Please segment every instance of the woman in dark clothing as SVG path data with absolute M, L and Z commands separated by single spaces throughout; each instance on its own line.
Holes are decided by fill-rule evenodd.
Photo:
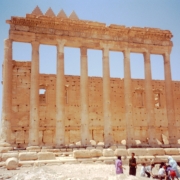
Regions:
M 136 154 L 132 153 L 132 156 L 129 160 L 129 175 L 133 175 L 136 176 L 136 166 L 137 166 L 136 162 L 136 158 L 134 157 L 135 155 Z

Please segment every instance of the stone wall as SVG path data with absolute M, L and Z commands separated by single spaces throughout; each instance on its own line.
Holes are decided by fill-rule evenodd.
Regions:
M 11 139 L 11 143 L 17 146 L 27 146 L 29 137 L 30 95 L 31 62 L 23 62 L 13 61 L 12 96 L 12 105 L 13 115 L 11 121 L 12 130 Z M 39 127 L 39 139 L 40 145 L 55 145 L 56 108 L 56 75 L 50 74 L 40 74 L 40 82 L 39 89 L 41 89 L 39 96 L 39 120 L 40 118 Z M 80 76 L 65 76 L 65 82 L 64 86 L 65 90 L 64 99 L 65 97 L 65 144 L 72 144 L 81 141 L 80 128 L 81 124 L 80 107 Z M 104 141 L 103 132 L 104 132 L 103 109 L 103 89 L 102 78 L 98 77 L 88 77 L 89 95 L 89 130 L 90 138 L 98 142 Z M 121 144 L 122 140 L 126 139 L 125 105 L 124 104 L 124 80 L 119 78 L 111 78 L 110 82 L 111 90 L 110 94 L 111 102 L 112 125 L 114 144 Z M 144 80 L 138 79 L 132 79 L 133 117 L 134 135 L 136 139 L 141 141 L 141 143 L 146 143 L 148 135 L 148 124 L 146 120 L 146 115 L 145 90 Z M 154 108 L 156 136 L 158 143 L 166 144 L 168 136 L 168 125 L 165 96 L 165 82 L 162 80 L 152 80 L 152 87 L 154 94 Z M 175 115 L 178 132 L 180 132 L 180 115 L 179 111 L 180 105 L 180 82 L 173 81 L 172 84 L 174 96 Z M 180 139 L 180 134 L 178 138 Z

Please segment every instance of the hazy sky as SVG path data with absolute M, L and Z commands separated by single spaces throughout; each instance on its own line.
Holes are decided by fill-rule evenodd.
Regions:
M 175 80 L 180 81 L 180 7 L 180 0 L 0 0 L 0 64 L 3 64 L 4 50 L 4 39 L 8 38 L 9 24 L 6 24 L 6 20 L 10 19 L 13 16 L 25 17 L 26 14 L 30 14 L 37 5 L 38 5 L 44 14 L 50 6 L 56 15 L 57 15 L 62 8 L 65 12 L 68 17 L 74 10 L 79 18 L 79 19 L 88 20 L 106 23 L 106 25 L 114 24 L 123 25 L 130 27 L 134 26 L 139 27 L 147 27 L 158 28 L 171 31 L 174 37 L 172 39 L 174 45 L 171 54 L 171 63 L 172 79 Z M 56 73 L 56 46 L 48 46 L 40 45 L 40 72 L 45 73 Z M 65 74 L 80 75 L 80 53 L 79 49 L 66 47 L 65 50 Z M 88 50 L 88 72 L 89 76 L 102 76 L 102 52 L 99 50 Z M 110 52 L 110 71 L 111 77 L 119 77 L 123 78 L 123 57 L 121 52 Z M 13 43 L 13 60 L 30 61 L 31 59 L 31 44 Z M 142 54 L 135 54 L 131 53 L 131 74 L 132 78 L 144 78 L 144 63 Z M 162 56 L 155 55 L 151 55 L 152 75 L 152 79 L 164 79 L 164 69 Z M 0 113 L 1 115 L 2 89 L 2 85 L 0 85 Z M 2 82 L 2 66 L 0 66 L 0 78 Z

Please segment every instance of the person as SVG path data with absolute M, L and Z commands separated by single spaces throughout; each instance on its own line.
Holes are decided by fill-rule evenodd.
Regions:
M 169 179 L 174 180 L 175 176 L 178 180 L 178 178 L 176 175 L 176 172 L 174 171 L 170 165 L 168 165 L 166 169 Z
M 122 164 L 121 156 L 118 156 L 116 160 L 115 161 L 116 174 L 122 174 L 123 173 L 123 169 Z
M 166 180 L 167 179 L 166 170 L 166 166 L 165 165 L 161 167 L 158 172 L 158 179 L 161 180 L 165 179 Z
M 168 163 L 171 167 L 173 171 L 174 170 L 176 174 L 176 178 L 177 176 L 179 179 L 180 175 L 180 174 L 177 167 L 177 162 L 170 156 L 168 156 Z
M 140 170 L 140 175 L 141 177 L 145 177 L 145 163 L 142 163 L 142 166 Z
M 129 175 L 137 176 L 136 175 L 136 166 L 137 166 L 136 162 L 136 158 L 134 157 L 135 155 L 135 153 L 132 153 L 132 155 L 130 159 L 129 160 Z
M 150 178 L 151 175 L 153 178 L 152 169 L 154 168 L 155 164 L 151 164 L 151 165 L 145 167 L 145 173 L 146 173 L 148 178 Z

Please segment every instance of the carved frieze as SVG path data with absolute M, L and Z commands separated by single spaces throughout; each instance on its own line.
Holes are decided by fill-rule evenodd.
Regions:
M 167 30 L 163 30 L 152 28 L 142 28 L 134 27 L 130 28 L 123 26 L 115 25 L 105 26 L 107 24 L 88 21 L 54 17 L 42 16 L 31 15 L 27 14 L 26 18 L 20 17 L 12 17 L 11 20 L 7 20 L 7 23 L 11 24 L 11 30 L 23 31 L 36 33 L 49 34 L 53 34 L 63 36 L 81 37 L 85 38 L 100 39 L 105 40 L 120 41 L 131 42 L 141 44 L 151 44 L 156 45 L 167 46 L 172 45 L 171 40 L 172 36 L 171 32 Z

